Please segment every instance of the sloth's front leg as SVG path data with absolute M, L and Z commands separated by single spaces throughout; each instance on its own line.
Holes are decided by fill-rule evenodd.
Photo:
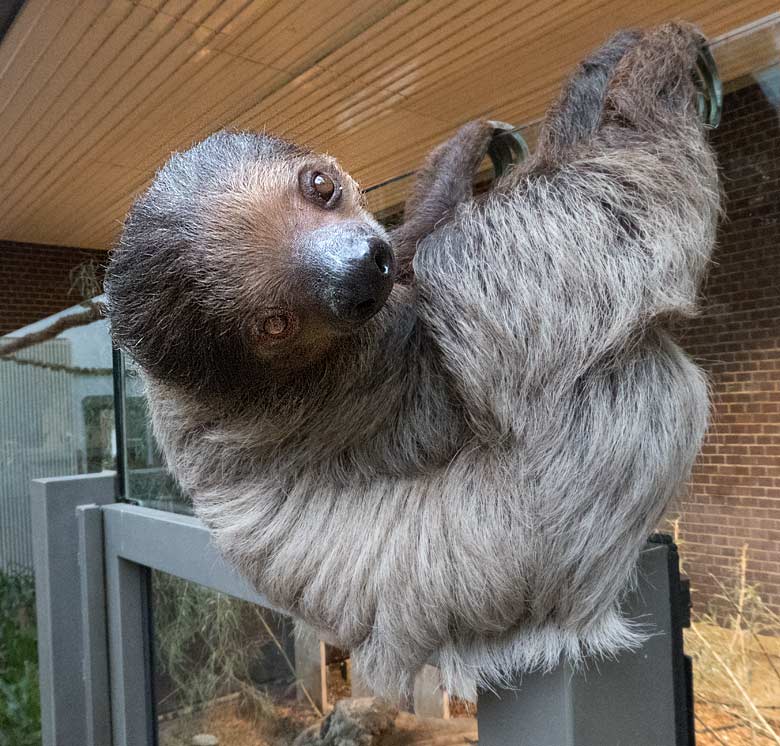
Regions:
M 488 121 L 475 120 L 461 127 L 454 136 L 431 152 L 422 168 L 418 172 L 405 205 L 404 223 L 392 233 L 392 239 L 398 262 L 400 281 L 410 282 L 413 276 L 412 262 L 418 243 L 432 233 L 440 223 L 453 214 L 458 205 L 472 197 L 472 182 L 480 163 L 486 155 L 488 145 L 495 130 L 494 125 Z

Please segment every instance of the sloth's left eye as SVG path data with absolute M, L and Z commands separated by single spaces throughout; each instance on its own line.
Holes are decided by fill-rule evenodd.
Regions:
M 302 175 L 301 182 L 302 191 L 307 198 L 325 207 L 332 208 L 337 204 L 341 195 L 341 187 L 335 179 L 326 173 L 318 171 L 311 171 Z

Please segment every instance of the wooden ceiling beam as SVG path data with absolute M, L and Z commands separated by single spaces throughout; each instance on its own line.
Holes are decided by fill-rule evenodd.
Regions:
M 224 126 L 273 131 L 335 155 L 366 188 L 417 168 L 426 152 L 463 122 L 482 115 L 522 124 L 539 118 L 575 62 L 619 27 L 652 25 L 677 16 L 691 20 L 716 37 L 779 10 L 774 0 L 645 0 L 566 0 L 552 4 L 545 0 L 359 0 L 314 4 L 283 0 L 28 0 L 0 45 L 0 238 L 106 249 L 116 237 L 127 207 L 171 153 Z M 724 78 L 740 76 L 778 60 L 778 23 L 756 35 L 735 40 L 715 52 Z M 402 199 L 409 180 L 400 180 L 372 194 L 369 202 L 378 210 Z

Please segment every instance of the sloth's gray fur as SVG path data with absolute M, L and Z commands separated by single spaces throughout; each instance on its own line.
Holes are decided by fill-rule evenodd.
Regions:
M 642 633 L 619 613 L 619 599 L 630 585 L 640 547 L 687 476 L 706 426 L 708 406 L 704 377 L 665 331 L 670 319 L 691 314 L 712 248 L 718 203 L 716 166 L 692 105 L 691 71 L 701 37 L 686 26 L 673 25 L 645 34 L 620 34 L 579 69 L 548 116 L 534 160 L 505 177 L 482 199 L 470 198 L 471 169 L 485 151 L 487 125 L 473 123 L 433 154 L 419 181 L 395 245 L 411 259 L 412 285 L 396 287 L 383 311 L 309 370 L 245 385 L 252 391 L 213 393 L 175 379 L 153 361 L 156 347 L 188 333 L 178 312 L 161 306 L 145 257 L 181 231 L 197 241 L 208 178 L 192 187 L 191 173 L 231 171 L 233 184 L 264 159 L 265 136 L 220 134 L 161 171 L 149 198 L 134 209 L 108 276 L 114 334 L 145 366 L 155 429 L 171 469 L 189 495 L 220 549 L 270 600 L 353 652 L 360 675 L 380 693 L 406 691 L 417 668 L 437 655 L 445 687 L 457 693 L 474 680 L 490 686 L 528 670 L 632 647 Z M 210 275 L 202 271 L 189 298 L 229 325 L 234 307 L 217 297 L 209 306 Z M 187 261 L 154 270 L 186 296 Z M 176 216 L 161 229 L 155 211 Z

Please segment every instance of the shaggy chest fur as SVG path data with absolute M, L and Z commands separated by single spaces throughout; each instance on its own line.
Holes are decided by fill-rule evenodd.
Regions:
M 197 513 L 211 529 L 219 550 L 275 604 L 314 626 L 331 642 L 353 650 L 362 675 L 380 691 L 403 691 L 418 666 L 437 656 L 450 691 L 467 690 L 473 680 L 494 683 L 513 670 L 555 665 L 563 650 L 575 660 L 585 653 L 605 653 L 637 642 L 637 632 L 619 615 L 618 600 L 628 585 L 638 549 L 692 461 L 706 418 L 706 390 L 695 368 L 665 336 L 653 336 L 621 361 L 620 376 L 601 373 L 572 382 L 567 378 L 528 395 L 513 411 L 514 426 L 503 442 L 484 442 L 469 429 L 446 380 L 431 372 L 419 345 L 408 353 L 421 356 L 397 381 L 407 383 L 378 394 L 385 414 L 372 413 L 385 427 L 349 427 L 372 410 L 370 403 L 334 388 L 332 407 L 319 403 L 316 419 L 265 414 L 221 417 L 201 404 L 194 407 L 171 390 L 152 384 L 150 389 L 155 428 L 175 476 L 193 498 Z M 662 375 L 668 398 L 648 394 Z
M 717 169 L 695 109 L 693 70 L 702 39 L 690 26 L 670 25 L 648 33 L 620 33 L 580 67 L 546 117 L 534 158 L 504 175 L 480 201 L 472 198 L 471 183 L 494 129 L 490 123 L 473 121 L 431 154 L 408 199 L 404 224 L 392 235 L 401 278 L 379 312 L 351 326 L 321 324 L 303 303 L 288 345 L 272 346 L 257 328 L 258 308 L 280 307 L 289 321 L 299 303 L 287 276 L 295 251 L 280 260 L 266 230 L 265 265 L 258 256 L 258 231 L 245 238 L 271 185 L 289 196 L 290 176 L 284 169 L 298 150 L 267 137 L 224 133 L 173 159 L 132 214 L 108 274 L 113 333 L 146 370 L 154 427 L 169 465 L 227 558 L 271 600 L 353 653 L 357 672 L 379 693 L 407 691 L 418 667 L 437 657 L 445 687 L 453 693 L 510 681 L 519 673 L 631 647 L 642 635 L 618 610 L 643 543 L 688 475 L 706 424 L 708 403 L 704 377 L 666 332 L 669 320 L 692 314 L 712 250 L 718 206 Z M 269 208 L 283 226 L 298 214 L 276 201 Z M 337 221 L 338 209 L 322 204 L 312 221 Z M 345 225 L 359 213 L 356 196 Z

